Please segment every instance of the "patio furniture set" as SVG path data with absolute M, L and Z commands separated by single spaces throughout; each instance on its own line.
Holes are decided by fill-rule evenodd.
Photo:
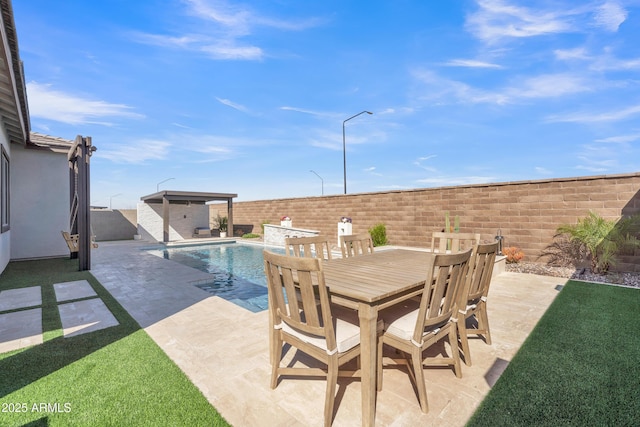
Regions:
M 333 258 L 326 237 L 290 238 L 286 240 L 286 256 L 264 251 L 264 262 L 268 285 L 270 334 L 271 388 L 275 388 L 282 376 L 325 376 L 327 380 L 324 415 L 325 425 L 332 425 L 337 376 L 360 377 L 362 390 L 362 426 L 375 425 L 376 394 L 383 386 L 383 369 L 389 362 L 405 364 L 414 382 L 422 412 L 427 413 L 428 408 L 423 365 L 452 366 L 456 376 L 461 378 L 460 351 L 467 366 L 471 361 L 467 335 L 481 335 L 491 345 L 486 306 L 486 299 L 499 243 L 481 244 L 479 235 L 462 233 L 434 233 L 431 252 L 401 249 L 375 251 L 369 234 L 341 236 L 342 258 Z M 280 366 L 290 345 L 326 365 L 322 368 Z M 424 358 L 424 350 L 442 341 L 447 341 L 450 355 Z M 407 356 L 403 359 L 383 357 L 384 344 Z M 467 329 L 466 320 L 475 316 L 477 328 Z M 346 362 L 358 359 L 356 368 Z M 340 369 L 346 363 L 351 369 Z

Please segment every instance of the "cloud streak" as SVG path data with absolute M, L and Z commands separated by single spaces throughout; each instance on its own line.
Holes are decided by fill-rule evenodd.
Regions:
M 118 118 L 141 119 L 145 116 L 132 111 L 133 107 L 122 104 L 115 104 L 100 100 L 91 100 L 53 89 L 51 85 L 34 82 L 29 82 L 27 88 L 30 116 L 74 125 L 87 124 L 95 124 L 109 126 L 114 124 L 107 118 Z
M 597 7 L 593 3 L 579 4 L 568 2 L 554 2 L 554 8 L 548 7 L 527 7 L 521 6 L 507 0 L 477 0 L 478 9 L 466 17 L 465 28 L 478 39 L 488 44 L 495 44 L 511 39 L 535 37 L 557 34 L 586 32 L 590 27 L 611 32 L 617 31 L 619 27 L 627 18 L 627 13 L 620 3 L 615 1 L 609 1 Z

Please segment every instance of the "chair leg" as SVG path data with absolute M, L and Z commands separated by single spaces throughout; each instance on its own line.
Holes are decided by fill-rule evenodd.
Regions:
M 490 345 L 492 344 L 488 319 L 486 303 L 484 301 L 477 312 L 476 317 L 478 318 L 479 328 L 482 323 L 482 328 L 485 332 L 485 336 L 487 344 Z
M 280 363 L 282 355 L 282 341 L 279 335 L 279 331 L 272 330 L 272 341 L 271 353 L 270 357 L 272 361 L 272 368 L 271 383 L 270 385 L 271 389 L 275 389 L 277 384 L 278 374 L 278 370 Z
M 423 349 L 415 347 L 411 352 L 412 366 L 414 373 L 420 406 L 423 413 L 428 413 L 428 403 L 427 398 L 425 381 L 423 369 L 422 350 Z
M 458 345 L 458 337 L 457 322 L 451 322 L 450 325 L 449 338 L 449 342 L 451 349 L 454 367 L 454 371 L 457 378 L 461 378 L 462 376 L 461 368 L 460 363 L 460 359 Z
M 328 362 L 327 383 L 325 402 L 324 419 L 324 423 L 325 427 L 330 427 L 332 423 L 335 398 L 335 392 L 337 384 L 338 372 L 338 361 L 337 356 L 332 356 Z
M 383 357 L 382 353 L 383 349 L 383 342 L 382 337 L 378 337 L 377 350 L 377 368 L 376 370 L 377 374 L 376 383 L 377 387 L 377 391 L 382 391 L 382 385 L 383 375 L 382 371 L 383 363 Z
M 464 357 L 465 364 L 468 366 L 471 366 L 471 359 L 468 340 L 467 333 L 466 323 L 466 319 L 464 315 L 460 313 L 458 320 L 458 334 L 460 338 L 460 344 Z

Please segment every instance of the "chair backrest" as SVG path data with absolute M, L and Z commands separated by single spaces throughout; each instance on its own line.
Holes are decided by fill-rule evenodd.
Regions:
M 361 234 L 345 235 L 341 236 L 341 249 L 343 258 L 369 254 L 373 254 L 374 250 L 373 242 L 369 233 L 362 233 Z
M 433 329 L 441 327 L 451 320 L 452 316 L 457 310 L 457 304 L 459 295 L 464 286 L 467 275 L 472 249 L 466 251 L 447 254 L 434 254 L 427 269 L 427 278 L 421 300 L 413 338 L 416 343 L 423 343 L 425 328 Z
M 62 234 L 64 239 L 67 244 L 70 251 L 71 252 L 78 252 L 78 236 L 77 234 L 73 235 L 70 235 L 70 233 L 65 231 L 61 231 Z
M 490 285 L 499 243 L 496 242 L 487 244 L 480 244 L 475 247 L 472 256 L 464 295 L 467 301 L 462 301 L 459 305 L 466 304 L 460 307 L 461 311 L 465 309 L 466 305 L 475 304 L 483 297 L 487 296 Z
M 328 290 L 325 283 L 321 260 L 317 258 L 297 257 L 276 254 L 265 250 L 263 254 L 270 304 L 269 302 L 273 323 L 276 327 L 284 322 L 291 327 L 307 334 L 326 339 L 327 349 L 332 350 L 337 349 L 336 340 L 332 317 Z M 297 300 L 297 306 L 290 303 Z
M 431 242 L 431 251 L 436 253 L 459 252 L 474 248 L 474 246 L 480 243 L 480 233 L 466 233 L 444 232 L 433 232 Z
M 306 257 L 326 259 L 332 259 L 331 251 L 328 240 L 325 236 L 313 236 L 311 237 L 291 237 L 285 239 L 285 247 L 287 255 L 293 255 L 299 257 Z

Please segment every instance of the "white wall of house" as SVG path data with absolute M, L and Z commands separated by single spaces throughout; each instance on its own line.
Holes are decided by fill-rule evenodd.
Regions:
M 11 253 L 10 248 L 11 230 L 1 233 L 0 231 L 0 273 L 5 269 L 10 260 L 10 255 Z M 0 132 L 0 143 L 8 155 L 11 162 L 11 154 L 10 145 L 7 141 L 6 132 L 5 134 L 4 129 L 2 126 L 3 132 Z M 2 179 L 0 176 L 0 181 Z
M 62 230 L 69 230 L 69 172 L 66 154 L 14 146 L 11 155 L 11 260 L 35 258 L 54 257 L 69 255 L 69 250 L 61 234 Z
M 195 228 L 209 228 L 209 209 L 208 205 L 203 205 L 193 204 L 189 206 L 182 204 L 169 204 L 169 211 L 170 219 L 169 240 L 172 241 L 192 238 L 194 233 Z M 163 230 L 162 203 L 148 203 L 140 202 L 137 206 L 138 232 L 143 240 L 159 241 L 163 241 Z

